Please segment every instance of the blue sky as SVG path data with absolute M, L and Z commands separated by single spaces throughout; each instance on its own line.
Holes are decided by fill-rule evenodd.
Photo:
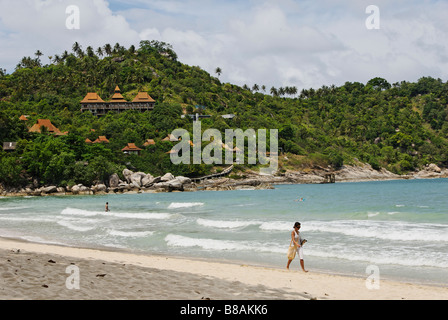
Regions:
M 12 72 L 22 56 L 32 56 L 38 48 L 47 57 L 70 49 L 76 40 L 85 48 L 89 45 L 96 48 L 107 43 L 119 43 L 127 47 L 133 44 L 137 46 L 141 40 L 161 40 L 172 44 L 181 62 L 191 65 L 196 65 L 213 74 L 217 66 L 223 70 L 221 81 L 244 85 L 295 86 L 299 89 L 335 84 L 339 86 L 348 81 L 366 82 L 373 77 L 383 77 L 392 83 L 404 80 L 415 81 L 424 76 L 430 76 L 448 81 L 448 20 L 445 15 L 448 10 L 448 1 L 360 0 L 333 1 L 329 0 L 235 0 L 227 1 L 205 0 L 0 0 L 0 67 Z M 80 30 L 68 30 L 65 23 L 68 16 L 64 10 L 70 5 L 77 5 L 80 10 Z M 380 30 L 369 30 L 364 23 L 370 14 L 366 14 L 366 7 L 375 4 L 380 10 Z

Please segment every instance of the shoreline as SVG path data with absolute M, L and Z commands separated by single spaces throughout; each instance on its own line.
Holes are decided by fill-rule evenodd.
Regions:
M 138 300 L 199 300 L 203 299 L 220 300 L 389 300 L 448 300 L 448 287 L 416 284 L 380 279 L 380 289 L 375 290 L 366 288 L 366 278 L 355 277 L 317 272 L 311 269 L 307 274 L 299 270 L 295 259 L 290 270 L 205 259 L 196 259 L 170 256 L 138 254 L 122 250 L 113 250 L 81 248 L 42 244 L 0 237 L 0 257 L 2 261 L 0 289 L 0 298 L 25 300 L 29 299 L 48 300 L 72 299 L 119 300 L 125 299 Z M 71 274 L 65 270 L 70 266 L 75 266 L 79 268 L 80 289 L 68 289 L 65 282 Z
M 343 166 L 340 170 L 333 171 L 320 168 L 306 172 L 302 171 L 287 171 L 281 175 L 271 176 L 264 176 L 254 172 L 249 172 L 246 177 L 241 179 L 221 178 L 206 180 L 200 183 L 194 183 L 188 178 L 180 177 L 187 181 L 180 184 L 175 187 L 168 185 L 170 182 L 151 185 L 150 187 L 139 186 L 135 184 L 129 184 L 125 187 L 108 187 L 104 185 L 97 185 L 89 187 L 81 186 L 75 191 L 71 188 L 65 187 L 47 186 L 34 189 L 29 188 L 10 191 L 2 189 L 0 184 L 0 197 L 54 196 L 95 195 L 129 194 L 148 193 L 179 192 L 214 191 L 222 191 L 248 189 L 273 189 L 275 185 L 290 184 L 328 184 L 328 175 L 334 175 L 334 183 L 355 182 L 382 181 L 423 179 L 439 179 L 448 178 L 448 169 L 441 170 L 440 168 L 431 165 L 420 171 L 405 175 L 400 175 L 394 174 L 384 169 L 379 170 L 375 170 L 369 165 L 361 166 Z M 174 181 L 179 178 L 172 177 Z

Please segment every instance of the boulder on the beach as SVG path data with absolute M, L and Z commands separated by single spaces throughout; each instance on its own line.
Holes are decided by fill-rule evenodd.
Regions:
M 141 186 L 144 187 L 150 187 L 154 182 L 154 177 L 150 174 L 146 174 L 141 180 Z
M 119 178 L 118 174 L 115 173 L 113 174 L 109 177 L 109 186 L 112 188 L 117 188 L 120 182 L 120 178 Z
M 182 176 L 177 176 L 176 178 L 182 185 L 186 184 L 190 184 L 192 182 L 190 178 Z
M 95 192 L 105 192 L 107 189 L 106 185 L 102 184 L 97 184 L 99 185 L 96 185 L 91 189 Z
M 183 190 L 183 184 L 176 178 L 171 180 L 165 183 L 171 188 L 177 190 Z
M 161 177 L 161 181 L 163 182 L 167 182 L 174 179 L 175 178 L 171 173 L 167 173 Z
M 137 173 L 132 173 L 130 177 L 130 184 L 136 186 L 134 187 L 140 188 L 142 185 L 142 178 L 147 176 L 146 175 L 146 174 L 142 172 L 135 172 Z
M 71 190 L 73 194 L 85 193 L 91 190 L 87 187 L 81 184 L 79 184 L 74 186 L 73 186 Z
M 442 171 L 436 164 L 432 163 L 428 165 L 426 169 L 428 171 L 437 173 L 441 173 Z
M 123 172 L 122 171 L 124 177 L 129 184 L 131 182 L 130 178 L 133 173 L 132 171 L 128 169 L 124 169 Z
M 52 193 L 57 192 L 57 187 L 55 186 L 47 186 L 49 187 L 45 187 L 40 190 L 44 193 Z

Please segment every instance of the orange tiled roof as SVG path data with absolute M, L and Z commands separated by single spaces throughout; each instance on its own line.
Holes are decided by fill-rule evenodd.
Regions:
M 97 139 L 92 143 L 100 143 L 104 142 L 105 143 L 109 143 L 109 140 L 105 137 L 107 136 L 99 136 L 98 139 Z
M 139 148 L 134 144 L 136 143 L 128 143 L 128 144 L 124 149 L 123 147 L 122 151 L 140 151 L 143 150 Z
M 169 141 L 173 142 L 176 141 L 180 141 L 180 139 L 176 139 L 174 135 L 170 134 L 167 134 L 169 135 L 165 138 L 161 140 L 164 141 Z
M 93 143 L 88 137 L 85 141 L 85 143 L 89 143 L 87 144 Z
M 56 127 L 53 125 L 49 119 L 38 119 L 37 123 L 32 126 L 29 130 L 29 132 L 36 132 L 41 133 L 41 129 L 42 127 L 46 127 L 48 132 L 53 133 L 54 133 L 57 135 L 66 135 L 67 133 L 68 132 L 63 133 Z
M 21 115 L 19 119 L 25 121 L 29 120 L 28 119 L 27 116 L 23 115 Z
M 145 147 L 150 145 L 154 145 L 156 144 L 154 140 L 152 139 L 147 139 L 143 146 L 145 146 Z
M 127 102 L 121 94 L 120 91 L 121 91 L 119 87 L 117 86 L 116 86 L 114 95 L 112 97 L 110 102 Z
M 83 103 L 104 103 L 104 102 L 101 98 L 97 93 L 88 93 L 85 98 L 80 102 Z
M 144 92 L 139 92 L 135 98 L 134 98 L 133 102 L 155 102 L 155 101 L 148 93 Z

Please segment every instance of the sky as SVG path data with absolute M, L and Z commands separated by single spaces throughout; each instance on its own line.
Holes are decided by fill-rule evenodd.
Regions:
M 275 87 L 296 86 L 298 90 L 332 85 L 341 86 L 347 81 L 365 83 L 375 77 L 381 77 L 392 83 L 404 81 L 416 81 L 422 77 L 429 76 L 447 81 L 448 75 L 448 1 L 410 0 L 346 0 L 342 1 L 328 0 L 184 0 L 0 0 L 0 67 L 12 73 L 23 56 L 33 56 L 38 49 L 43 53 L 42 62 L 48 63 L 48 57 L 70 50 L 74 42 L 79 42 L 83 49 L 118 43 L 126 47 L 133 45 L 138 47 L 141 40 L 160 40 L 171 44 L 181 62 L 193 66 L 198 66 L 215 76 L 216 67 L 222 68 L 221 81 L 239 85 Z M 67 9 L 70 5 L 78 8 L 79 16 Z M 374 5 L 376 10 L 369 10 L 369 5 Z M 74 20 L 78 18 L 79 24 L 75 27 Z

